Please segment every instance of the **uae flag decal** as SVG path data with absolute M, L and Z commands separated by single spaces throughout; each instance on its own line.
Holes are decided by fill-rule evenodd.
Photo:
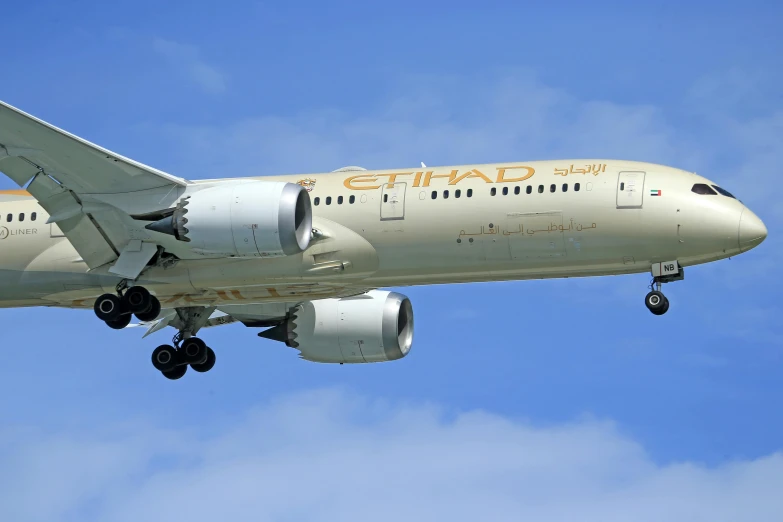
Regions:
M 655 189 L 651 190 L 651 196 L 660 196 L 662 195 L 660 189 Z

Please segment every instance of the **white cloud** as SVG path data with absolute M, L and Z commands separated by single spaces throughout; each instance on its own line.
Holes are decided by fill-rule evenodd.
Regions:
M 246 119 L 223 126 L 192 126 L 166 125 L 157 127 L 173 145 L 179 161 L 192 178 L 300 172 L 319 172 L 355 163 L 371 168 L 391 168 L 418 165 L 421 160 L 430 165 L 491 162 L 526 159 L 547 159 L 559 157 L 616 157 L 682 164 L 692 152 L 676 147 L 677 140 L 658 109 L 651 106 L 627 106 L 601 101 L 582 102 L 564 91 L 541 84 L 532 74 L 522 71 L 464 87 L 464 78 L 423 78 L 407 83 L 397 95 L 388 100 L 379 100 L 379 108 L 376 112 L 356 116 L 332 109 L 286 118 L 249 115 Z M 199 149 L 197 157 L 191 153 Z
M 135 422 L 106 433 L 83 432 L 33 436 L 4 428 L 0 453 L 0 519 L 16 521 L 77 519 L 110 521 L 165 520 L 326 520 L 353 521 L 444 520 L 480 520 L 681 521 L 777 521 L 783 506 L 783 454 L 709 467 L 688 461 L 661 465 L 652 461 L 640 445 L 622 434 L 612 423 L 587 419 L 565 425 L 541 426 L 478 411 L 449 415 L 435 407 L 369 402 L 346 392 L 319 390 L 286 398 L 252 412 L 235 425 L 212 429 L 212 436 L 196 436 L 187 429 L 166 430 Z
M 220 93 L 226 90 L 226 76 L 216 68 L 205 62 L 200 56 L 198 48 L 194 46 L 182 44 L 159 38 L 154 38 L 153 45 L 155 50 L 163 56 L 175 67 L 179 67 L 195 82 L 205 91 L 209 93 Z

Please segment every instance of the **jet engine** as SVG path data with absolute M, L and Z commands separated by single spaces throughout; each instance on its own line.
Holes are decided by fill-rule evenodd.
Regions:
M 180 199 L 176 206 L 165 213 L 163 218 L 145 227 L 150 230 L 174 236 L 177 240 L 190 243 L 190 248 L 195 252 L 206 255 L 224 255 L 228 257 L 276 257 L 299 254 L 308 247 L 312 232 L 312 213 L 309 195 L 303 187 L 293 183 L 260 181 L 249 181 L 234 183 L 226 183 L 203 189 Z
M 289 346 L 298 349 L 302 358 L 312 361 L 330 363 L 361 363 L 391 361 L 405 357 L 410 350 L 413 338 L 413 310 L 409 299 L 402 294 L 386 291 L 371 291 L 362 295 L 338 299 L 326 299 L 307 302 L 298 305 L 283 323 L 259 334 L 259 336 L 284 342 Z

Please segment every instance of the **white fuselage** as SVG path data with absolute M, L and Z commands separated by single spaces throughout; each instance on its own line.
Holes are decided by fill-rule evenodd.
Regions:
M 138 280 L 166 305 L 291 302 L 354 294 L 370 288 L 428 284 L 585 276 L 648 272 L 654 263 L 676 260 L 682 267 L 728 258 L 760 244 L 767 232 L 760 220 L 738 200 L 724 195 L 705 195 L 692 192 L 694 184 L 714 185 L 702 176 L 661 165 L 613 160 L 569 160 L 378 171 L 347 170 L 330 173 L 254 179 L 295 182 L 307 186 L 313 206 L 314 239 L 304 253 L 287 257 L 238 259 L 228 258 L 184 259 L 170 266 L 150 268 Z M 102 269 L 89 271 L 85 263 L 36 201 L 19 190 L 0 194 L 0 307 L 48 305 L 91 308 L 94 296 L 113 289 L 120 278 Z M 213 185 L 220 180 L 196 182 Z

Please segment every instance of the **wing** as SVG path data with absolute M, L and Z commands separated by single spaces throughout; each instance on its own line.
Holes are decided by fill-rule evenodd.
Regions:
M 133 221 L 128 214 L 128 209 L 143 210 L 166 204 L 175 199 L 189 182 L 119 155 L 55 127 L 0 101 L 0 170 L 31 194 L 50 215 L 49 222 L 56 222 L 90 268 L 95 268 L 117 260 L 130 243 L 143 239 L 143 234 L 134 229 Z

